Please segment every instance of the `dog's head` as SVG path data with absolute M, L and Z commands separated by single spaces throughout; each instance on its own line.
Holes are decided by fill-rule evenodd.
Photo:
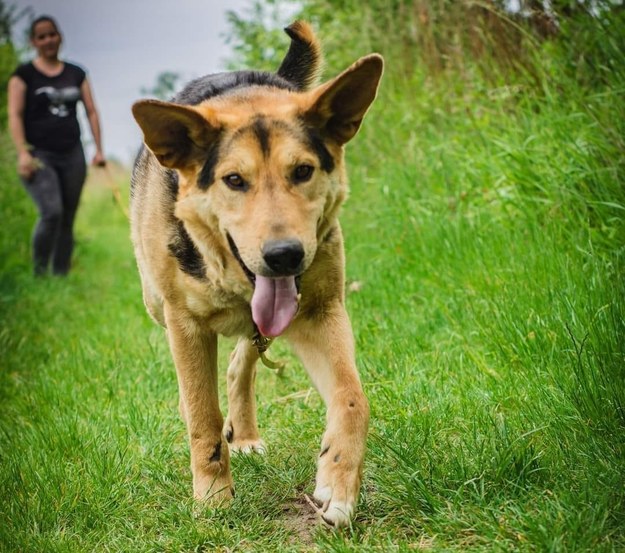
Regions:
M 331 227 L 346 191 L 342 146 L 356 134 L 367 110 L 375 97 L 383 66 L 382 57 L 374 54 L 362 58 L 334 79 L 311 90 L 303 92 L 268 86 L 236 88 L 193 106 L 151 100 L 139 101 L 133 107 L 133 114 L 143 131 L 145 143 L 162 166 L 178 171 L 179 189 L 175 211 L 205 259 L 215 258 L 215 244 L 240 266 L 239 277 L 248 279 L 253 287 L 252 310 L 254 319 L 262 333 L 268 336 L 279 335 L 289 324 L 297 309 L 296 277 L 306 271 L 313 261 L 319 244 Z

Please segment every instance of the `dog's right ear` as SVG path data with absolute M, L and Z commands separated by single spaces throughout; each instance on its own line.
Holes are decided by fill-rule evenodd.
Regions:
M 188 167 L 200 157 L 210 146 L 216 138 L 219 131 L 216 122 L 212 122 L 192 107 L 154 100 L 143 100 L 135 103 L 131 108 L 135 119 L 143 131 L 145 144 L 154 154 L 161 165 L 168 168 L 183 169 Z
M 312 125 L 320 129 L 323 134 L 335 140 L 342 145 L 349 141 L 356 134 L 369 107 L 376 97 L 379 83 L 383 72 L 384 62 L 382 57 L 377 54 L 371 54 L 362 58 L 344 71 L 334 79 L 320 86 L 308 93 L 310 104 L 305 114 L 305 119 Z

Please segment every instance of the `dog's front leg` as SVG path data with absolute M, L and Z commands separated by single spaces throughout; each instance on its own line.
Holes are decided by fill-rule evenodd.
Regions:
M 230 469 L 228 445 L 222 437 L 223 419 L 219 407 L 217 385 L 217 335 L 202 328 L 190 317 L 166 304 L 165 313 L 169 341 L 177 373 L 180 395 L 180 407 L 187 426 L 190 448 L 194 495 L 195 499 L 207 499 L 216 503 L 232 498 L 234 492 Z
M 358 497 L 361 481 L 369 416 L 369 406 L 363 392 L 355 365 L 353 339 L 350 322 L 342 304 L 337 304 L 325 314 L 323 320 L 298 321 L 288 337 L 305 366 L 327 407 L 327 424 L 321 445 L 314 497 L 323 509 L 323 517 L 330 525 L 341 526 L 349 524 Z
M 257 424 L 256 409 L 256 403 L 254 387 L 256 374 L 256 363 L 259 357 L 258 351 L 249 338 L 240 338 L 235 349 L 232 354 L 227 373 L 228 395 L 228 415 L 224 429 L 224 433 L 232 451 L 247 453 L 265 453 L 265 445 L 260 437 Z

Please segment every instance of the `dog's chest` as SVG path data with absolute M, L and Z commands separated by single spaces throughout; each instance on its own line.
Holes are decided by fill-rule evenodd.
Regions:
M 185 296 L 185 306 L 188 312 L 201 324 L 224 336 L 245 335 L 252 335 L 254 330 L 250 307 L 248 299 L 238 291 L 225 289 L 211 283 L 194 286 L 187 288 Z

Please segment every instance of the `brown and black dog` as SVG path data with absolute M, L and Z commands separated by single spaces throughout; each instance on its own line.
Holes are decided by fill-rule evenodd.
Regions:
M 254 386 L 256 363 L 268 337 L 283 336 L 298 354 L 327 407 L 327 427 L 322 439 L 314 495 L 327 523 L 338 526 L 349 524 L 359 492 L 370 411 L 356 369 L 352 331 L 344 303 L 344 259 L 342 235 L 337 216 L 348 189 L 342 147 L 355 135 L 376 94 L 384 63 L 378 54 L 367 55 L 327 83 L 313 87 L 320 65 L 320 46 L 308 23 L 296 22 L 286 29 L 292 43 L 277 73 L 244 71 L 211 75 L 192 82 L 170 102 L 145 100 L 134 103 L 133 114 L 144 134 L 145 145 L 134 164 L 131 194 L 131 230 L 147 310 L 158 323 L 165 326 L 178 377 L 181 413 L 189 430 L 194 496 L 220 502 L 234 496 L 229 451 L 264 452 L 257 426 Z M 229 406 L 225 424 L 217 402 L 217 334 L 240 337 L 227 371 Z

